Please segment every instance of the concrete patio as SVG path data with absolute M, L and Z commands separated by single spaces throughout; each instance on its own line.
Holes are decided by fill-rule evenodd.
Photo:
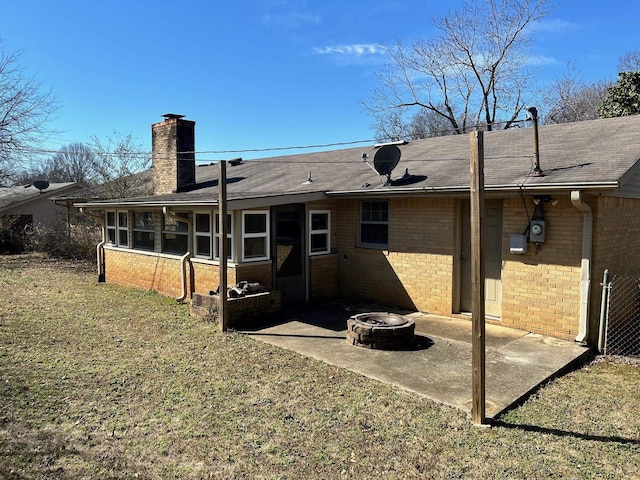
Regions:
M 279 317 L 267 325 L 254 325 L 238 330 L 261 340 L 417 393 L 431 399 L 469 412 L 471 408 L 471 320 L 464 318 L 451 318 L 392 310 L 378 305 L 350 303 L 338 300 L 317 304 L 310 304 L 286 308 Z M 520 401 L 544 381 L 583 361 L 591 354 L 586 347 L 575 343 L 503 327 L 486 324 L 486 414 L 488 418 L 495 417 Z M 354 314 L 374 311 L 391 312 L 406 316 L 415 321 L 417 346 L 407 351 L 392 351 L 374 350 L 350 345 L 345 341 L 347 319 Z

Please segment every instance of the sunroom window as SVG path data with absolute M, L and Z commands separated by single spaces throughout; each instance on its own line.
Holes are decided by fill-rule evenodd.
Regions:
M 133 217 L 134 222 L 132 227 L 133 237 L 133 248 L 136 249 L 147 250 L 154 251 L 155 233 L 155 219 L 154 212 L 150 211 L 140 211 L 138 212 L 134 212 Z
M 212 242 L 211 213 L 195 213 L 194 229 L 195 237 L 195 256 L 203 258 L 211 258 L 212 254 L 211 246 Z
M 128 224 L 128 212 L 124 211 L 125 212 L 118 212 L 118 245 L 123 247 L 127 247 L 129 243 Z
M 226 251 L 228 260 L 233 258 L 233 240 L 232 242 L 233 234 L 233 228 L 232 215 L 227 213 L 227 230 Z M 215 241 L 214 252 L 215 252 L 214 256 L 215 260 L 220 258 L 220 230 L 219 226 L 220 216 L 219 214 L 215 214 L 215 222 L 214 226 L 215 236 L 214 243 Z
M 189 228 L 186 222 L 178 220 L 178 218 L 188 219 L 188 213 L 175 213 L 171 215 L 164 215 L 163 219 L 162 240 L 163 252 L 169 253 L 180 254 L 186 253 L 188 249 Z
M 117 234 L 117 230 L 116 211 L 107 211 L 106 215 L 107 235 L 107 242 L 112 245 L 116 245 Z
M 107 211 L 106 217 L 107 223 L 107 242 L 111 245 L 115 245 L 123 247 L 128 247 L 129 243 L 128 220 L 128 212 L 124 211 Z
M 243 224 L 242 225 L 242 257 L 243 261 L 250 261 L 267 260 L 269 257 L 269 211 L 244 211 L 242 215 Z

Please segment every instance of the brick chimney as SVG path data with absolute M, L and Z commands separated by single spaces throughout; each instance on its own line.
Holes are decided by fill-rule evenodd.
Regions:
M 196 184 L 195 176 L 196 167 L 195 162 L 195 122 L 183 119 L 184 115 L 164 114 L 164 121 L 152 125 L 152 154 L 154 194 L 158 195 L 174 193 L 187 190 Z

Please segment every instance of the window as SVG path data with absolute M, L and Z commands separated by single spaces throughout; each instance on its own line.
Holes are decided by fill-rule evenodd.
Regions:
M 212 230 L 211 227 L 211 215 L 208 213 L 195 213 L 194 229 L 195 237 L 195 257 L 211 258 L 211 244 L 212 246 L 211 235 Z
M 243 224 L 242 227 L 242 257 L 243 261 L 250 261 L 265 260 L 269 258 L 269 211 L 245 211 L 242 215 Z
M 106 213 L 107 235 L 107 242 L 112 245 L 116 245 L 116 238 L 117 238 L 116 234 L 117 230 L 116 213 L 115 211 L 109 211 Z
M 133 217 L 133 248 L 154 251 L 155 229 L 155 221 L 154 212 L 144 211 L 139 212 L 134 212 Z
M 227 213 L 227 235 L 226 250 L 228 259 L 233 259 L 233 244 L 232 237 L 233 228 L 232 215 Z M 215 233 L 214 258 L 216 259 L 220 259 L 220 241 L 219 222 L 220 218 L 219 214 L 215 214 L 215 222 L 214 229 Z
M 178 218 L 188 219 L 188 213 L 175 213 L 171 215 L 163 215 L 162 244 L 163 252 L 178 254 L 185 254 L 188 250 L 188 244 L 189 232 L 188 223 L 178 220 Z
M 195 256 L 203 258 L 210 258 L 219 259 L 219 215 L 215 214 L 213 218 L 214 220 L 213 228 L 211 222 L 213 216 L 209 213 L 200 213 L 196 212 L 194 224 L 195 244 Z M 232 214 L 227 214 L 227 259 L 233 259 L 233 231 Z M 212 258 L 212 239 L 213 241 L 213 251 L 214 253 Z
M 124 247 L 128 247 L 129 243 L 128 220 L 128 212 L 124 211 L 108 211 L 106 215 L 107 223 L 107 241 L 109 244 Z
M 309 241 L 310 255 L 326 254 L 330 252 L 330 211 L 317 211 L 311 210 L 309 214 Z
M 128 212 L 118 212 L 118 245 L 123 247 L 127 247 L 129 242 L 128 241 Z
M 360 229 L 360 246 L 371 247 L 384 248 L 388 246 L 388 201 L 377 201 L 373 202 L 367 201 L 361 202 Z

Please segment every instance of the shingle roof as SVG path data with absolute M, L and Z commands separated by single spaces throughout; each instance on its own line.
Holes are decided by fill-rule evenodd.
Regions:
M 470 151 L 470 139 L 467 134 L 418 140 L 399 147 L 403 155 L 391 178 L 396 181 L 390 186 L 361 160 L 362 153 L 367 153 L 371 163 L 377 150 L 371 146 L 253 160 L 227 168 L 228 196 L 230 200 L 321 192 L 330 195 L 348 194 L 357 195 L 429 192 L 468 192 L 470 181 L 469 165 Z M 485 188 L 496 190 L 513 190 L 524 184 L 527 189 L 617 188 L 623 178 L 640 160 L 640 116 L 632 116 L 539 127 L 540 164 L 545 176 L 531 177 L 533 154 L 533 132 L 531 128 L 524 128 L 484 133 Z M 217 198 L 218 165 L 197 166 L 196 175 L 198 185 L 190 191 L 161 196 L 139 197 L 128 202 L 162 203 L 215 202 Z M 409 182 L 396 182 L 406 171 L 413 176 Z M 310 174 L 313 183 L 304 184 Z
M 31 184 L 11 187 L 6 187 L 0 188 L 0 211 L 40 198 L 42 196 L 49 197 L 61 194 L 76 188 L 81 188 L 76 182 L 67 182 L 65 183 L 51 183 L 48 188 L 41 191 Z

